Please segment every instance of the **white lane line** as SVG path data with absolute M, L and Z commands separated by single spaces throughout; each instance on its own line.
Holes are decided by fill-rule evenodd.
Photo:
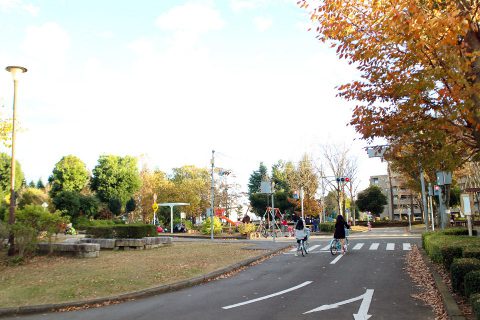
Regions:
M 319 245 L 315 245 L 311 246 L 308 250 L 309 252 L 312 251 L 317 248 L 321 246 Z
M 337 260 L 340 260 L 343 256 L 343 254 L 339 254 L 330 264 L 337 264 L 335 263 L 339 261 Z
M 411 250 L 411 244 L 409 243 L 403 243 L 403 250 L 409 250 L 407 251 Z
M 391 251 L 395 249 L 395 243 L 387 243 L 386 251 L 387 249 L 387 251 Z
M 330 248 L 330 244 L 326 246 L 322 248 L 320 249 L 322 250 L 329 250 Z
M 379 243 L 372 243 L 369 249 L 370 250 L 377 250 L 379 246 Z
M 353 250 L 359 250 L 363 247 L 364 243 L 357 243 L 353 248 Z
M 307 281 L 291 288 L 275 293 L 261 297 L 254 299 L 235 304 L 227 306 L 221 307 L 224 309 L 229 309 L 237 307 L 256 302 L 271 298 L 277 296 L 293 291 L 308 285 L 314 281 Z

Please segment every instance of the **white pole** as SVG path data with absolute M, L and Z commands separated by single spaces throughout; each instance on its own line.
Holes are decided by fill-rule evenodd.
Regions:
M 272 207 L 271 211 L 272 213 L 272 225 L 273 235 L 272 233 L 273 242 L 275 242 L 276 235 L 275 232 L 275 215 L 274 198 L 274 184 L 272 180 L 272 191 L 271 189 L 272 195 Z
M 170 205 L 171 213 L 171 234 L 173 234 L 173 205 Z
M 302 186 L 300 191 L 301 205 L 301 209 L 302 221 L 304 218 L 304 210 L 303 201 L 304 193 L 303 188 Z

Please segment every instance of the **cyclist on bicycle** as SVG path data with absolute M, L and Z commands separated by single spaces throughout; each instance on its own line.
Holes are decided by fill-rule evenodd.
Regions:
M 340 240 L 342 248 L 342 254 L 344 254 L 346 250 L 345 244 L 346 230 L 346 229 L 350 229 L 350 228 L 349 224 L 345 221 L 342 215 L 338 215 L 336 219 L 335 227 L 334 238 Z
M 297 243 L 297 251 L 295 254 L 295 256 L 297 256 L 297 252 L 300 251 L 301 241 L 307 241 L 307 236 L 308 238 L 306 227 L 305 229 L 305 224 L 303 220 L 304 219 L 299 219 L 295 227 L 295 236 Z

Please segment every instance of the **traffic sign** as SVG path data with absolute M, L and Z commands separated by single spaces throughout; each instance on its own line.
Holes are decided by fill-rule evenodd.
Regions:
M 155 201 L 152 206 L 152 208 L 154 212 L 155 214 L 156 212 L 157 211 L 159 206 L 158 205 Z

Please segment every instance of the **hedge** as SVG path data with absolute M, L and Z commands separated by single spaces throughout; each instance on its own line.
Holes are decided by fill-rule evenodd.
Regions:
M 480 270 L 480 260 L 472 258 L 461 258 L 453 261 L 450 268 L 450 271 L 452 283 L 452 287 L 455 291 L 463 294 L 465 293 L 464 286 L 464 281 L 466 274 L 472 271 Z
M 447 235 L 458 235 L 456 236 L 464 235 L 468 236 L 468 229 L 464 228 L 449 228 L 442 231 L 441 232 L 442 234 Z M 477 230 L 472 230 L 472 235 L 475 236 L 477 235 Z
M 467 274 L 466 273 L 464 286 L 465 288 L 465 297 L 469 297 L 474 294 L 479 293 L 480 293 L 480 270 L 475 270 L 477 271 L 472 271 Z
M 333 233 L 335 229 L 335 223 L 320 223 L 319 226 L 319 230 L 322 232 L 331 232 Z
M 156 236 L 157 234 L 156 226 L 149 224 L 130 224 L 128 225 L 120 225 L 98 226 L 92 226 L 87 228 L 86 233 L 94 238 L 105 238 L 109 239 L 116 238 L 130 238 L 134 239 L 146 237 Z
M 463 248 L 460 246 L 455 246 L 451 245 L 453 246 L 445 246 L 440 248 L 440 250 L 442 258 L 442 262 L 444 266 L 447 270 L 449 270 L 452 263 L 456 258 L 462 258 L 463 252 Z
M 442 248 L 451 247 L 461 247 L 463 250 L 463 252 L 476 248 L 480 248 L 480 238 L 476 237 L 472 237 L 461 235 L 446 235 L 444 231 L 437 231 L 433 232 L 427 232 L 422 234 L 422 241 L 423 247 L 430 258 L 433 262 L 440 263 L 444 263 L 444 259 L 442 253 Z
M 477 320 L 480 320 L 480 293 L 476 294 L 473 294 L 470 298 L 470 303 L 472 307 Z
M 466 248 L 463 252 L 463 257 L 466 258 L 473 258 L 480 259 L 480 248 L 478 247 L 468 247 L 470 248 Z

